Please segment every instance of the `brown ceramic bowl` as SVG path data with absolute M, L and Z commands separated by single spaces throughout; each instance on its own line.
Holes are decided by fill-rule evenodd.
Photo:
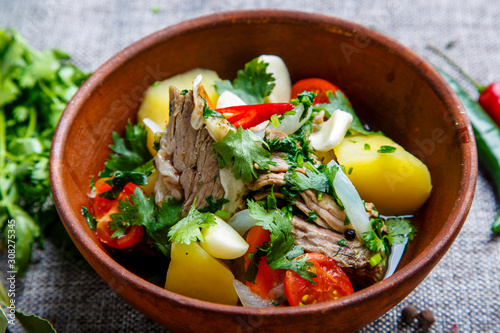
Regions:
M 392 39 L 378 32 L 344 20 L 315 14 L 269 10 L 221 13 L 188 21 L 157 32 L 133 44 L 119 53 L 97 70 L 83 85 L 63 114 L 53 141 L 50 170 L 53 194 L 61 218 L 73 240 L 88 261 L 107 283 L 127 301 L 152 319 L 174 331 L 268 331 L 279 332 L 302 331 L 354 331 L 377 319 L 405 298 L 428 274 L 446 252 L 459 232 L 471 205 L 477 176 L 477 161 L 473 133 L 463 108 L 454 94 L 437 73 L 424 59 Z M 309 306 L 260 309 L 215 304 L 186 297 L 167 291 L 145 280 L 118 263 L 100 243 L 80 213 L 81 207 L 91 205 L 88 195 L 90 179 L 101 170 L 108 155 L 112 131 L 122 132 L 128 119 L 134 119 L 145 89 L 154 82 L 197 67 L 213 69 L 223 78 L 233 78 L 237 69 L 259 54 L 276 54 L 283 58 L 290 71 L 293 81 L 309 77 L 320 77 L 332 81 L 346 93 L 360 117 L 392 138 L 421 159 L 430 170 L 434 187 L 431 196 L 414 220 L 419 229 L 418 237 L 412 242 L 396 273 L 388 279 L 339 300 Z

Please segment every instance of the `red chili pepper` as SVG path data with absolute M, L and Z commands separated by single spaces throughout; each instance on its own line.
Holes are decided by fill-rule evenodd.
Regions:
M 500 82 L 493 82 L 484 89 L 480 89 L 483 87 L 478 87 L 480 94 L 478 102 L 489 115 L 495 122 L 496 124 L 500 126 Z
M 223 114 L 227 120 L 237 128 L 241 126 L 244 130 L 255 126 L 271 118 L 271 116 L 275 114 L 280 115 L 288 111 L 292 110 L 295 106 L 289 103 L 270 103 L 266 104 L 248 105 L 222 108 L 217 109 L 216 111 Z

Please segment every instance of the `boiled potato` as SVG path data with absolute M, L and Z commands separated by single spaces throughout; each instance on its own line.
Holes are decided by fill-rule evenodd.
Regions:
M 215 220 L 216 224 L 202 230 L 202 234 L 204 238 L 204 242 L 200 243 L 200 245 L 204 250 L 215 258 L 224 259 L 234 259 L 243 256 L 248 249 L 249 245 L 236 231 L 223 220 L 217 216 L 215 216 Z
M 212 84 L 220 79 L 215 71 L 204 69 L 195 69 L 184 73 L 176 75 L 163 81 L 156 83 L 149 87 L 145 94 L 137 115 L 139 123 L 145 118 L 149 118 L 153 121 L 163 130 L 168 122 L 169 116 L 169 86 L 174 86 L 181 90 L 186 89 L 192 89 L 192 81 L 198 74 L 202 74 L 203 78 L 201 83 L 211 101 L 215 104 L 217 100 L 218 96 Z M 154 134 L 146 127 L 148 134 L 148 147 L 153 155 L 156 156 L 156 151 L 152 148 L 154 143 Z
M 214 258 L 202 249 L 198 243 L 193 242 L 189 245 L 181 244 L 172 244 L 171 255 L 171 260 L 166 279 L 165 289 L 186 296 L 211 302 L 232 305 L 236 305 L 238 301 L 237 295 L 233 286 L 234 275 L 222 262 Z
M 426 166 L 419 160 L 389 138 L 382 135 L 372 135 L 368 136 L 358 135 L 345 138 L 341 144 L 333 149 L 340 165 L 345 165 L 345 171 L 363 200 L 374 203 L 379 212 L 384 215 L 404 215 L 414 213 L 426 200 L 429 196 L 432 188 L 430 174 Z

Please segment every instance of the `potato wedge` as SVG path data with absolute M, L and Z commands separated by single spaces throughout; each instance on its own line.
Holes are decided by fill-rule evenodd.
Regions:
M 426 166 L 418 159 L 392 140 L 382 135 L 357 135 L 345 138 L 341 144 L 333 149 L 340 165 L 344 165 L 346 173 L 363 200 L 374 203 L 379 212 L 384 215 L 400 215 L 413 214 L 428 198 L 432 188 L 430 174 Z

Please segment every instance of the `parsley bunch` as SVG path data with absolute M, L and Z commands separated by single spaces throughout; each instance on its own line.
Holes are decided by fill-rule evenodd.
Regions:
M 0 184 L 0 230 L 4 232 L 8 221 L 15 220 L 16 250 L 15 270 L 24 273 L 30 261 L 32 245 L 36 241 L 41 239 L 43 233 L 50 228 L 58 226 L 59 219 L 51 196 L 48 171 L 50 147 L 55 128 L 65 107 L 78 88 L 88 76 L 76 67 L 66 61 L 70 58 L 65 52 L 55 49 L 40 51 L 34 49 L 14 30 L 0 30 Z
M 305 253 L 303 246 L 294 245 L 294 237 L 291 233 L 293 227 L 291 223 L 287 208 L 280 210 L 275 207 L 270 207 L 266 210 L 261 204 L 251 200 L 247 200 L 248 208 L 250 212 L 250 217 L 257 221 L 256 225 L 262 226 L 266 230 L 270 231 L 271 234 L 269 242 L 257 247 L 257 251 L 252 254 L 252 258 L 245 274 L 246 281 L 254 282 L 258 269 L 258 264 L 264 255 L 266 258 L 266 263 L 273 269 L 290 269 L 294 271 L 302 277 L 314 284 L 312 278 L 317 277 L 315 273 L 309 270 L 314 264 L 311 262 L 307 261 L 307 255 L 297 258 Z

